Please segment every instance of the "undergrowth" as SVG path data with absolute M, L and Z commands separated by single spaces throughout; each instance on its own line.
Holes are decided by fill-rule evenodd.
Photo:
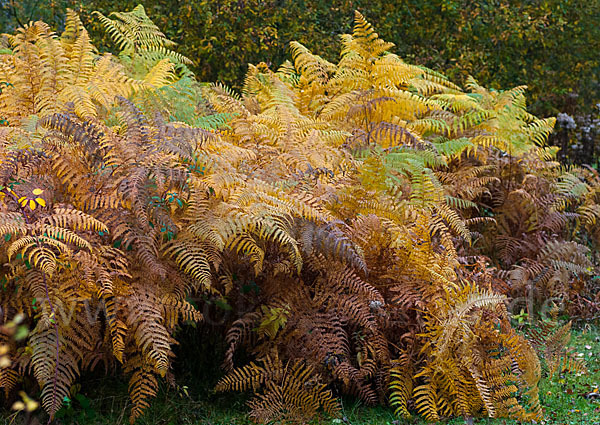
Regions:
M 248 396 L 243 394 L 216 393 L 212 390 L 220 372 L 215 367 L 203 365 L 205 379 L 194 379 L 196 364 L 180 364 L 178 373 L 186 377 L 180 380 L 184 386 L 170 387 L 162 382 L 157 397 L 137 424 L 144 425 L 246 425 L 253 423 L 248 419 L 246 403 Z M 583 424 L 600 424 L 600 326 L 586 324 L 573 331 L 571 347 L 575 355 L 585 360 L 588 370 L 588 374 L 557 374 L 551 378 L 545 373 L 540 383 L 540 400 L 544 408 L 544 424 L 570 425 Z M 126 425 L 130 406 L 127 391 L 127 382 L 119 376 L 87 376 L 73 389 L 71 398 L 57 414 L 57 423 L 67 425 Z M 411 424 L 418 425 L 428 423 L 419 418 L 403 420 L 395 417 L 392 410 L 384 406 L 370 407 L 351 399 L 342 399 L 341 418 L 312 423 L 322 425 L 346 424 L 351 425 L 388 425 Z M 520 423 L 514 420 L 482 418 L 455 418 L 441 422 L 450 425 L 455 425 L 467 423 L 497 425 L 508 425 Z M 7 412 L 2 412 L 3 425 L 20 425 L 25 423 L 22 417 L 16 419 Z M 30 419 L 30 424 L 45 423 L 45 417 L 38 415 Z

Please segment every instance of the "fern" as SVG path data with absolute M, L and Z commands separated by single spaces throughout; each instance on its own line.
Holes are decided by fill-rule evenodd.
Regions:
M 589 169 L 561 169 L 544 143 L 554 122 L 527 113 L 524 86 L 504 91 L 488 90 L 469 78 L 465 91 L 437 72 L 405 62 L 357 11 L 352 34 L 341 37 L 341 57 L 330 63 L 296 42 L 291 45 L 292 59 L 273 72 L 267 64 L 250 65 L 241 94 L 221 85 L 200 85 L 186 68 L 187 61 L 139 6 L 129 12 L 95 15 L 118 47 L 119 57 L 98 54 L 78 16 L 69 11 L 65 31 L 59 37 L 44 23 L 33 23 L 8 37 L 13 54 L 0 56 L 0 79 L 11 83 L 0 94 L 0 115 L 10 123 L 0 129 L 0 250 L 3 261 L 0 307 L 5 314 L 22 313 L 33 332 L 11 356 L 10 366 L 0 368 L 0 386 L 10 391 L 20 372 L 31 373 L 40 386 L 43 406 L 52 418 L 80 373 L 100 363 L 118 365 L 130 377 L 131 422 L 140 417 L 158 391 L 160 379 L 170 379 L 177 326 L 183 321 L 202 321 L 201 311 L 215 300 L 250 307 L 225 324 L 225 375 L 216 386 L 219 391 L 253 391 L 250 417 L 257 422 L 280 421 L 306 423 L 321 412 L 336 416 L 340 408 L 332 393 L 354 395 L 370 405 L 388 399 L 399 416 L 408 417 L 413 410 L 431 421 L 452 415 L 505 417 L 538 421 L 542 416 L 537 387 L 541 372 L 540 356 L 551 371 L 580 369 L 563 350 L 570 327 L 549 328 L 527 340 L 512 330 L 504 301 L 534 289 L 537 297 L 563 297 L 572 313 L 591 292 L 592 254 L 583 243 L 598 243 L 598 173 Z M 240 349 L 251 358 L 245 366 L 237 363 Z M 192 296 L 200 300 L 198 308 L 188 301 Z

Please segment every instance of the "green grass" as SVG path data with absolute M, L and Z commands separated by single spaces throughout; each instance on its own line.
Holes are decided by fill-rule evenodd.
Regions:
M 600 386 L 600 329 L 589 326 L 574 332 L 571 345 L 576 353 L 582 353 L 587 363 L 589 373 L 585 375 L 564 374 L 553 378 L 544 377 L 540 385 L 540 397 L 545 413 L 544 423 L 561 425 L 600 424 L 600 397 L 592 395 Z M 186 381 L 190 388 L 168 389 L 163 385 L 157 398 L 153 401 L 145 416 L 136 423 L 140 425 L 243 425 L 250 424 L 246 416 L 246 396 L 238 394 L 216 394 L 210 390 L 216 377 L 194 377 L 195 371 L 190 369 L 183 376 L 182 382 Z M 88 425 L 124 425 L 128 423 L 129 404 L 126 382 L 116 378 L 87 378 L 82 384 L 83 391 L 75 396 L 69 408 L 64 408 L 57 423 Z M 342 400 L 342 418 L 321 421 L 320 424 L 375 425 L 426 424 L 417 417 L 407 421 L 396 418 L 389 407 L 367 407 L 352 401 Z M 473 424 L 508 425 L 518 422 L 502 419 L 474 418 Z M 3 424 L 24 424 L 23 418 L 13 418 L 5 414 Z M 464 418 L 456 418 L 443 422 L 447 424 L 469 424 Z M 46 422 L 40 417 L 39 423 Z

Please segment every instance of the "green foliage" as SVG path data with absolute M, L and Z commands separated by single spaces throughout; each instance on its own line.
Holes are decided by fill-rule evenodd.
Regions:
M 19 27 L 27 24 L 32 21 L 42 20 L 55 28 L 62 28 L 64 25 L 66 9 L 77 5 L 74 0 L 9 0 L 5 0 L 0 3 L 0 27 L 3 32 L 12 32 Z

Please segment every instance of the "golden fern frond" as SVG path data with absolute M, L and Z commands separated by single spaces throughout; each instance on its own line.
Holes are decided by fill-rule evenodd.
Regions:
M 67 63 L 67 69 L 70 75 L 69 82 L 74 85 L 81 85 L 91 78 L 94 68 L 95 55 L 94 54 L 94 48 L 91 42 L 88 33 L 83 27 L 72 45 L 71 51 L 69 53 L 69 60 Z
M 69 54 L 75 42 L 79 37 L 80 35 L 85 29 L 77 13 L 71 9 L 67 8 L 66 15 L 65 24 L 65 28 L 60 38 L 64 49 Z
M 390 384 L 389 382 L 390 396 L 389 398 L 391 406 L 395 408 L 395 415 L 405 418 L 410 418 L 411 416 L 408 410 L 408 401 L 412 398 L 413 390 L 413 382 L 412 375 L 408 363 L 402 367 L 397 367 L 390 369 Z
M 134 372 L 129 381 L 129 392 L 133 405 L 130 418 L 130 424 L 134 424 L 136 421 L 150 405 L 149 400 L 155 397 L 158 391 L 158 382 L 153 372 L 143 365 Z
M 161 57 L 167 56 L 173 63 L 191 64 L 190 60 L 184 56 L 168 49 L 176 44 L 167 38 L 151 20 L 146 14 L 144 7 L 140 4 L 129 12 L 114 12 L 109 15 L 115 19 L 111 19 L 96 11 L 94 14 L 105 28 L 107 32 L 123 53 L 123 54 L 131 56 L 139 55 L 148 59 L 156 59 L 156 56 Z
M 173 63 L 168 59 L 162 59 L 153 66 L 148 73 L 144 76 L 143 83 L 150 86 L 155 88 L 159 88 L 167 85 L 171 83 L 175 79 L 174 68 Z
M 247 365 L 232 371 L 218 382 L 215 388 L 216 391 L 245 391 L 250 389 L 255 390 L 269 381 L 279 381 L 285 372 L 285 367 L 280 362 L 266 357 L 262 362 L 262 366 L 252 362 Z
M 181 270 L 190 275 L 194 280 L 194 288 L 202 287 L 206 289 L 212 288 L 211 281 L 212 274 L 206 251 L 201 246 L 194 244 L 192 240 L 180 240 L 175 240 L 165 249 L 164 254 L 173 257 L 179 266 Z
M 78 363 L 76 359 L 68 348 L 64 347 L 58 358 L 58 365 L 56 365 L 53 378 L 47 382 L 42 389 L 41 397 L 42 405 L 52 419 L 62 405 L 65 399 L 69 396 L 71 387 L 79 373 Z
M 129 315 L 127 318 L 127 327 L 132 330 L 137 344 L 144 355 L 144 362 L 148 365 L 145 367 L 153 367 L 153 371 L 164 377 L 168 370 L 171 338 L 163 323 L 162 313 L 160 304 L 154 295 L 147 291 L 138 290 L 136 296 L 131 297 L 127 300 L 130 305 Z
M 294 62 L 295 67 L 307 80 L 309 84 L 314 83 L 325 84 L 331 75 L 335 70 L 335 65 L 325 60 L 319 56 L 312 54 L 305 46 L 293 40 L 290 44 L 290 48 Z
M 464 222 L 460 217 L 457 212 L 446 205 L 441 203 L 434 206 L 435 211 L 442 217 L 449 226 L 452 229 L 459 235 L 463 237 L 466 242 L 471 243 L 471 233 L 467 228 Z
M 586 373 L 587 369 L 584 361 L 578 357 L 567 348 L 571 337 L 571 321 L 561 326 L 555 318 L 550 320 L 540 322 L 538 328 L 531 329 L 527 334 L 527 338 L 538 352 L 543 360 L 548 373 L 551 378 L 557 373 Z M 557 316 L 558 308 L 551 312 L 553 316 Z
M 257 423 L 267 423 L 273 421 L 282 420 L 288 423 L 303 423 L 307 420 L 314 418 L 320 407 L 328 415 L 334 417 L 339 414 L 339 405 L 330 391 L 325 389 L 325 384 L 320 383 L 317 376 L 313 376 L 314 369 L 299 362 L 289 368 L 280 383 L 267 383 L 265 392 L 250 400 L 248 404 L 251 409 L 250 417 Z
M 54 328 L 45 325 L 40 321 L 31 333 L 31 342 L 33 352 L 31 358 L 31 365 L 36 379 L 44 386 L 48 385 L 53 386 L 53 380 L 56 367 L 56 348 L 58 343 L 56 333 Z M 55 402 L 50 398 L 50 404 Z M 58 401 L 63 402 L 62 399 Z
M 354 21 L 353 36 L 351 47 L 357 46 L 357 52 L 362 55 L 365 60 L 378 57 L 395 45 L 392 43 L 386 42 L 379 38 L 378 34 L 376 33 L 371 25 L 360 12 L 355 11 Z
M 57 207 L 51 215 L 47 216 L 39 226 L 43 227 L 45 223 L 55 227 L 70 228 L 80 231 L 84 231 L 91 230 L 97 232 L 109 233 L 109 230 L 107 226 L 96 218 L 81 211 L 67 208 Z
M 415 402 L 415 406 L 417 410 L 426 420 L 434 422 L 439 421 L 438 408 L 438 404 L 436 394 L 436 389 L 430 384 L 424 384 L 414 388 L 413 395 Z
M 19 379 L 19 375 L 17 371 L 9 367 L 0 368 L 0 386 L 4 391 L 7 396 L 16 385 Z

